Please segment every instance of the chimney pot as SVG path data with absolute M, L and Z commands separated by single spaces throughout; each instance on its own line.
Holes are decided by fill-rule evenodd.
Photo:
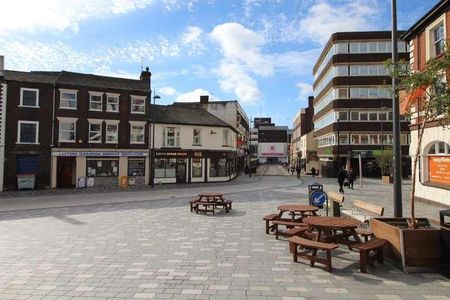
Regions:
M 200 103 L 203 103 L 204 104 L 209 102 L 209 95 L 201 95 L 200 98 Z

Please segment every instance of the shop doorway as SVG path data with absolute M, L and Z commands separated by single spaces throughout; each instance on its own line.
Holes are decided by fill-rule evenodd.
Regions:
M 176 182 L 179 183 L 186 183 L 186 159 L 177 159 L 176 166 Z
M 71 188 L 75 187 L 75 170 L 76 166 L 75 157 L 58 157 L 57 174 L 57 187 L 60 188 Z

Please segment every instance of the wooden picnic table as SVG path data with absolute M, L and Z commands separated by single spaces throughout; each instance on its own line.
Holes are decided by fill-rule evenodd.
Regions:
M 198 194 L 199 199 L 197 200 L 201 201 L 205 200 L 208 202 L 214 202 L 219 201 L 223 202 L 225 200 L 223 197 L 224 194 L 221 192 L 202 192 Z
M 279 216 L 280 219 L 282 215 L 285 212 L 289 212 L 294 223 L 296 221 L 300 223 L 307 214 L 312 214 L 313 216 L 317 216 L 317 212 L 319 208 L 315 206 L 306 205 L 294 204 L 284 204 L 286 205 L 281 205 L 276 208 L 280 211 Z M 295 216 L 300 216 L 300 217 L 296 219 Z
M 336 217 L 328 216 L 317 217 L 310 217 L 303 220 L 304 223 L 309 225 L 312 230 L 314 228 L 318 230 L 318 233 L 316 237 L 316 241 L 319 241 L 322 237 L 325 242 L 341 243 L 349 246 L 350 249 L 352 244 L 357 244 L 362 243 L 356 231 L 356 229 L 361 223 L 355 219 L 349 218 Z M 354 241 L 349 240 L 349 237 L 352 237 L 356 240 Z

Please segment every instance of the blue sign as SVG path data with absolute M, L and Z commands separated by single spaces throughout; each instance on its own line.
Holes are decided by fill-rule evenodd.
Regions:
M 320 207 L 324 205 L 325 201 L 327 201 L 327 195 L 324 191 L 320 190 L 315 190 L 317 191 L 313 191 L 310 195 L 310 203 L 315 206 L 320 206 Z

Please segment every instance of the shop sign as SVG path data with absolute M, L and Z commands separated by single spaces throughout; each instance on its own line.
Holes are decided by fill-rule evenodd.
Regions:
M 203 153 L 201 152 L 194 152 L 193 155 L 193 157 L 197 157 L 195 158 L 199 157 L 203 157 Z
M 156 152 L 155 155 L 157 157 L 187 157 L 187 152 Z
M 447 185 L 450 185 L 450 156 L 430 156 L 429 159 L 429 178 L 430 182 L 435 183 Z
M 147 157 L 148 153 L 144 152 L 134 151 L 59 151 L 55 152 L 52 152 L 52 156 L 65 157 L 120 157 L 131 157 L 129 156 L 138 157 Z

